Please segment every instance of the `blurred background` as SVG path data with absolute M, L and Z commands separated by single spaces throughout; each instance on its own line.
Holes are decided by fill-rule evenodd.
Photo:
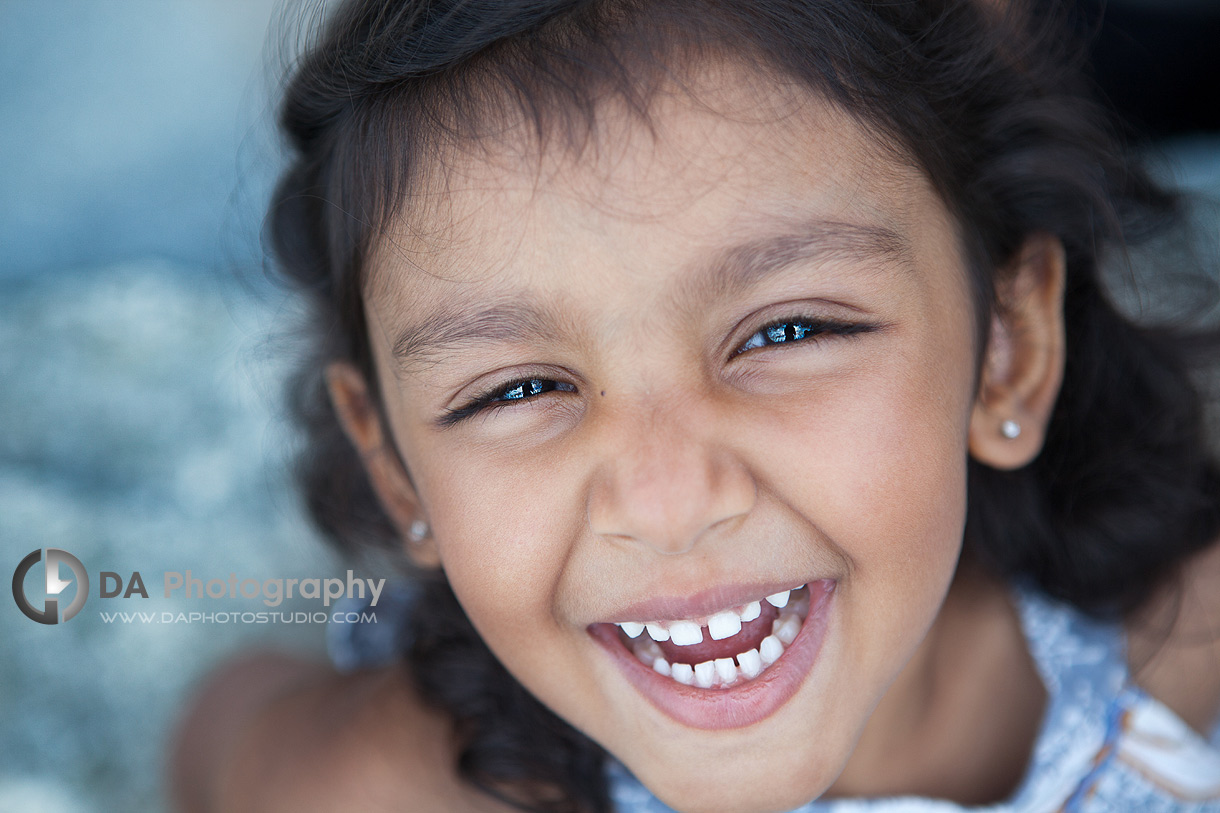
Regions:
M 191 569 L 197 577 L 324 577 L 342 569 L 305 524 L 287 473 L 294 437 L 280 406 L 281 381 L 294 356 L 283 334 L 295 310 L 286 294 L 265 281 L 259 236 L 262 214 L 280 162 L 270 102 L 301 22 L 315 17 L 320 3 L 261 0 L 0 0 L 0 576 L 32 550 L 59 546 L 83 560 L 95 591 L 98 570 L 143 573 L 151 599 L 126 602 L 147 610 L 246 610 L 260 603 L 241 599 L 195 603 L 160 598 L 162 571 Z M 105 623 L 93 594 L 81 615 L 56 627 L 32 623 L 6 595 L 0 599 L 0 812 L 165 811 L 164 760 L 176 713 L 206 670 L 228 655 L 252 645 L 322 653 L 323 629 L 315 625 Z M 1220 201 L 1220 66 L 1220 4 L 1210 0 L 1114 1 L 1094 54 L 1109 94 L 1157 142 L 1150 156 L 1165 177 Z M 1202 207 L 1198 217 L 1204 245 L 1218 234 L 1216 208 Z M 1099 13 L 1098 2 L 1082 3 L 1085 24 Z M 316 610 L 314 601 L 279 608 Z
M 293 436 L 280 407 L 281 380 L 291 358 L 281 337 L 291 306 L 285 293 L 265 281 L 259 238 L 262 215 L 281 160 L 269 105 L 286 57 L 280 40 L 318 4 L 246 0 L 0 0 L 0 564 L 5 586 L 0 613 L 0 812 L 165 811 L 164 763 L 175 714 L 204 673 L 227 655 L 255 645 L 322 653 L 322 625 L 104 623 L 98 610 L 266 610 L 259 599 L 164 600 L 162 572 L 191 570 L 204 579 L 322 577 L 342 571 L 304 522 L 287 472 Z M 55 627 L 36 624 L 20 614 L 7 588 L 14 567 L 27 552 L 60 547 L 80 558 L 90 575 L 90 598 L 80 615 Z M 141 572 L 151 599 L 98 601 L 100 571 Z M 321 610 L 319 601 L 296 601 L 276 609 Z

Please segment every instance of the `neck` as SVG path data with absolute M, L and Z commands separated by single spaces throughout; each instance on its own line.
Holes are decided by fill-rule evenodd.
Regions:
M 946 799 L 963 804 L 985 804 L 1003 800 L 1016 788 L 1028 763 L 1046 702 L 1045 690 L 1029 654 L 1017 613 L 1005 588 L 964 557 L 941 610 L 924 642 L 887 692 L 869 720 L 846 767 L 827 796 L 883 796 L 914 795 Z

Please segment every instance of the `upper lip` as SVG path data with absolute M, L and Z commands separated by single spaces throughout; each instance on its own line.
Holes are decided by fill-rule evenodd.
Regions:
M 795 580 L 724 584 L 711 587 L 689 595 L 677 595 L 657 596 L 625 606 L 614 613 L 606 623 L 664 621 L 672 621 L 710 616 L 720 611 L 744 605 L 782 591 L 803 586 L 810 582 Z

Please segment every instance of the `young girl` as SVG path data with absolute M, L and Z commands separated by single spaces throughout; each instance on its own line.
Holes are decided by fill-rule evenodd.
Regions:
M 185 728 L 178 763 L 181 804 L 196 810 L 950 811 L 981 804 L 1002 811 L 1220 810 L 1220 472 L 1207 450 L 1202 399 L 1187 374 L 1188 358 L 1215 352 L 1215 336 L 1178 326 L 1137 326 L 1112 305 L 1101 268 L 1122 272 L 1126 248 L 1171 226 L 1180 206 L 1125 155 L 1045 20 L 1004 1 L 457 0 L 425 3 L 354 0 L 339 8 L 291 77 L 281 117 L 295 153 L 269 215 L 278 265 L 312 304 L 317 345 L 295 391 L 310 443 L 303 483 L 315 519 L 341 546 L 401 550 L 415 568 L 400 611 L 379 616 L 396 631 L 392 664 L 349 629 L 347 647 L 366 668 L 347 674 L 283 659 L 246 660 L 217 676 Z

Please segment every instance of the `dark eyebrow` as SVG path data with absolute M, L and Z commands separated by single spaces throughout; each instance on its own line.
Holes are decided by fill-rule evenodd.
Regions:
M 559 317 L 527 295 L 509 296 L 473 311 L 462 306 L 467 303 L 450 301 L 429 313 L 424 319 L 409 326 L 399 333 L 392 347 L 393 356 L 402 367 L 413 361 L 425 362 L 446 350 L 465 344 L 505 341 L 522 342 L 554 337 L 561 323 Z
M 773 273 L 803 262 L 818 261 L 838 261 L 879 264 L 913 269 L 914 261 L 909 243 L 901 233 L 886 226 L 823 220 L 817 220 L 804 224 L 791 232 L 774 235 L 734 246 L 720 253 L 706 273 L 689 275 L 677 296 L 689 302 L 715 297 L 730 297 L 746 290 Z
M 895 230 L 882 226 L 818 220 L 789 233 L 775 235 L 737 245 L 719 253 L 706 269 L 687 275 L 673 295 L 677 305 L 687 311 L 694 304 L 741 293 L 768 276 L 800 262 L 841 260 L 913 267 L 909 242 Z M 393 342 L 392 353 L 400 367 L 427 361 L 459 346 L 499 342 L 537 342 L 572 332 L 564 329 L 567 320 L 527 293 L 503 296 L 484 306 L 457 299 L 432 310 L 425 318 L 404 328 Z

